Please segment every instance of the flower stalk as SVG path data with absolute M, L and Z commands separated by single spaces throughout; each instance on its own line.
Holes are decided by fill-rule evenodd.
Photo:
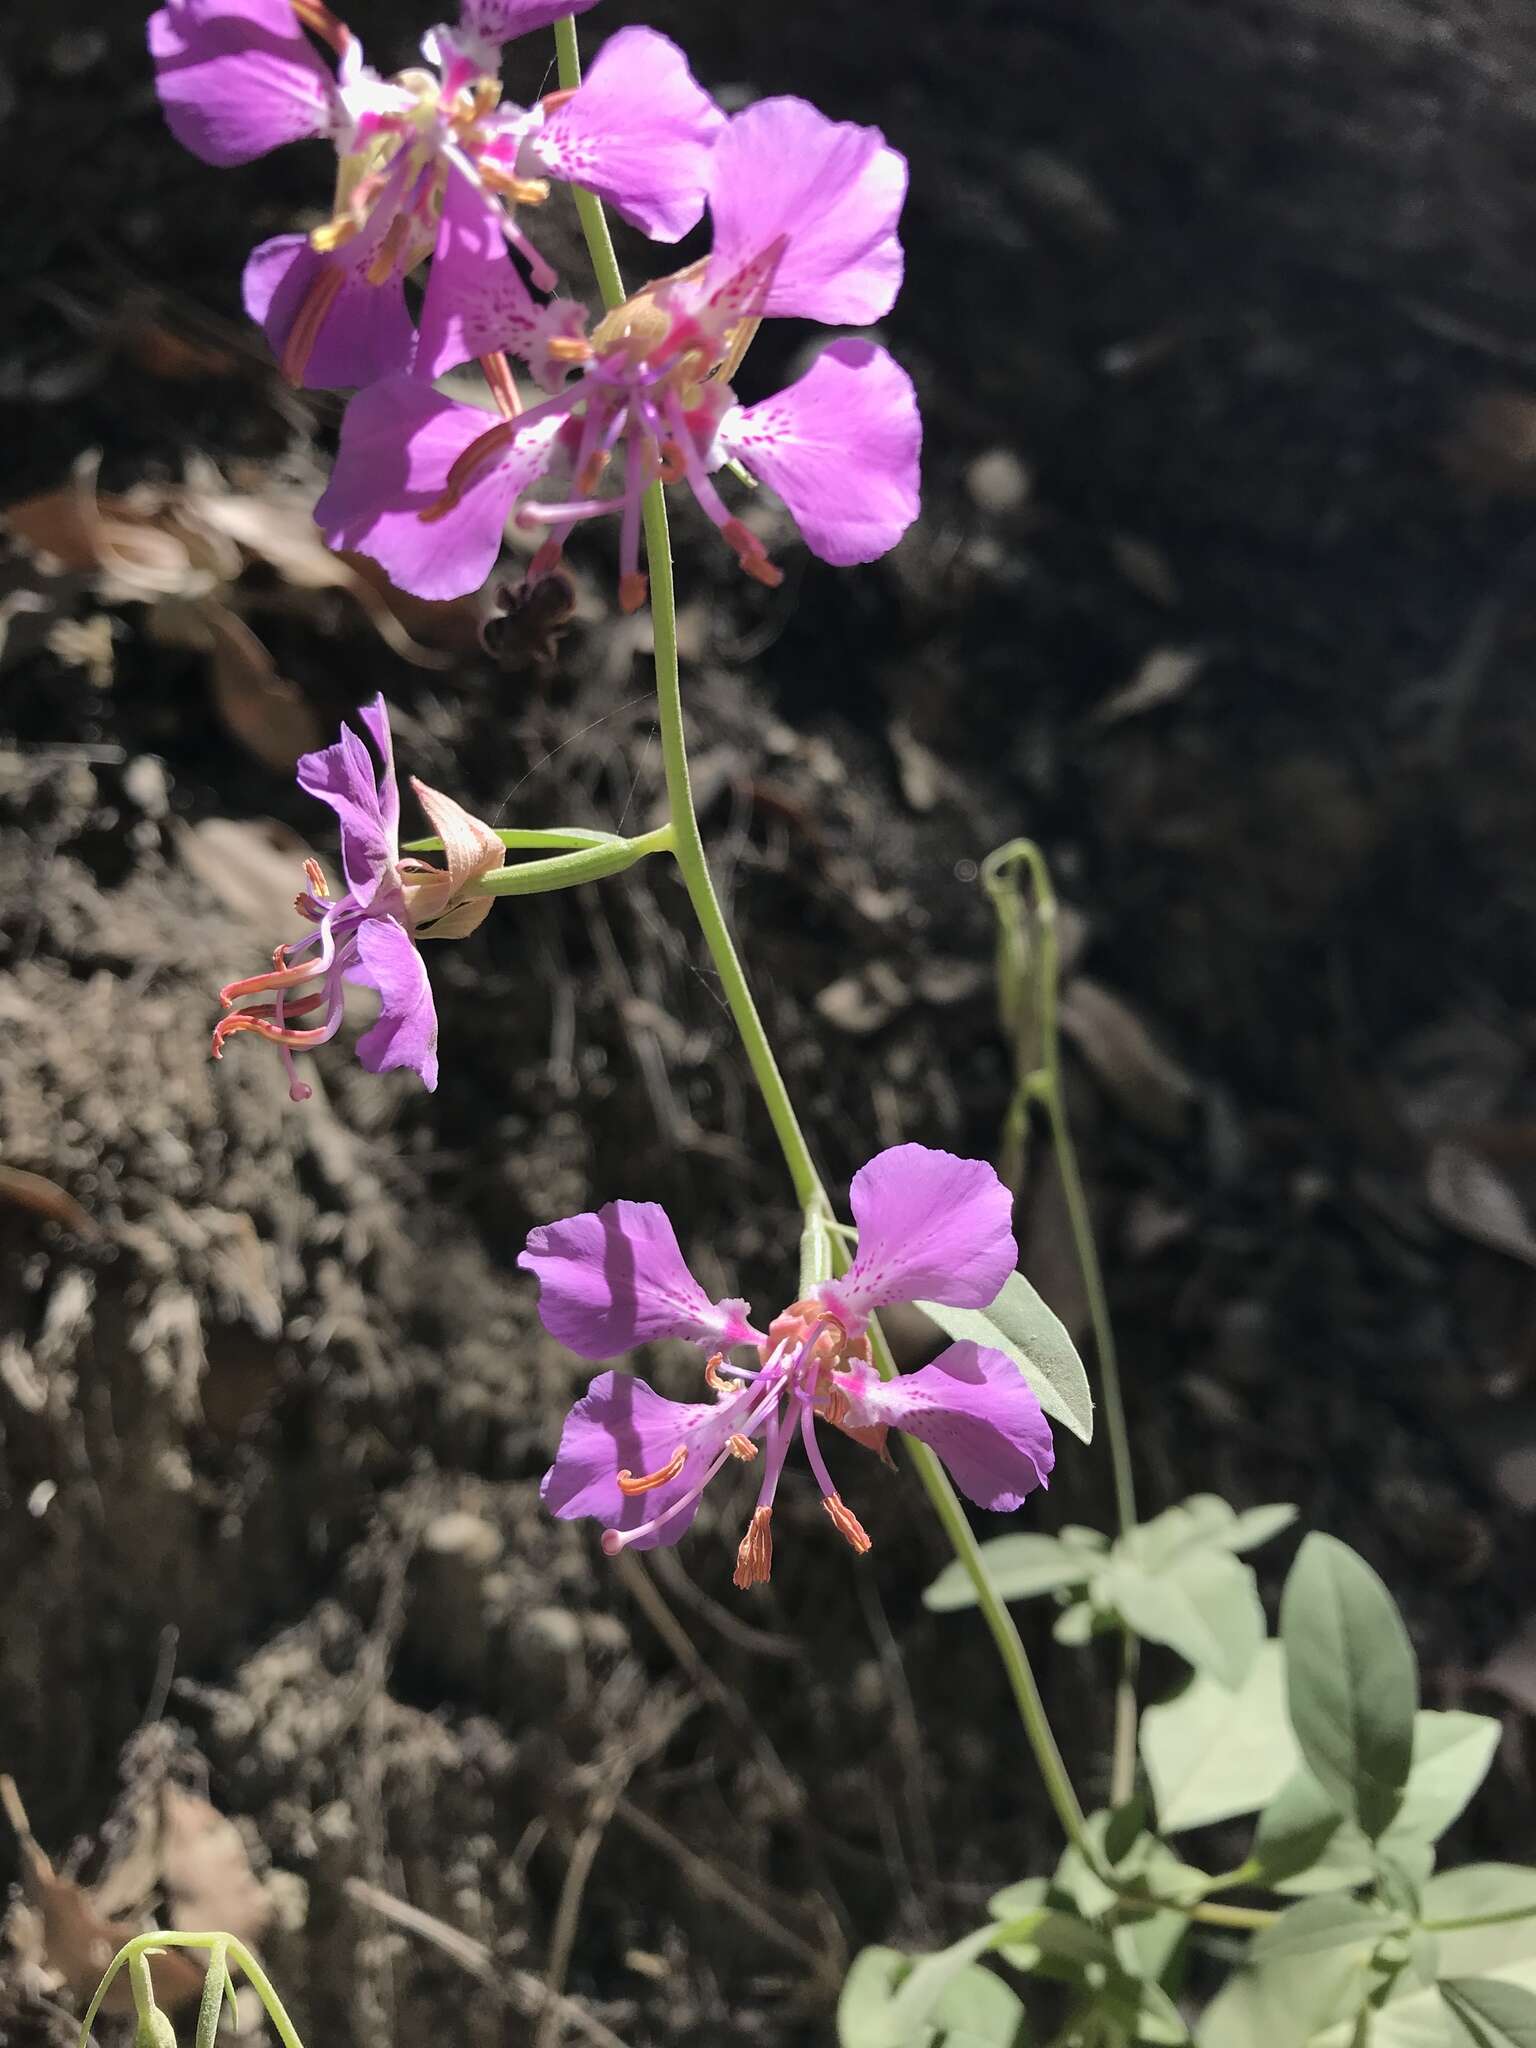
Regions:
M 831 1214 L 831 1205 L 771 1046 L 713 883 L 693 797 L 681 692 L 676 626 L 675 582 L 663 485 L 649 485 L 642 506 L 650 587 L 659 724 L 673 851 L 696 919 L 809 1229 Z M 1055 1740 L 1026 1649 L 1008 1607 L 996 1589 L 956 1492 L 937 1457 L 921 1443 L 910 1442 L 912 1461 L 957 1558 L 976 1589 L 978 1603 L 1003 1665 L 1047 1794 L 1069 1841 L 1091 1858 L 1081 1807 Z M 595 194 L 576 188 L 577 208 L 600 293 L 608 310 L 622 304 L 625 292 L 602 203 Z M 561 89 L 579 86 L 581 70 L 574 18 L 565 17 L 554 25 Z M 883 1378 L 891 1378 L 897 1369 L 876 1320 L 869 1329 L 872 1358 Z M 848 1264 L 846 1249 L 839 1241 L 832 1246 L 833 1269 Z
M 1074 1251 L 1086 1294 L 1098 1365 L 1102 1405 L 1109 1444 L 1118 1531 L 1123 1538 L 1138 1524 L 1135 1487 L 1113 1326 L 1086 1194 L 1065 1103 L 1059 1036 L 1059 950 L 1055 893 L 1043 853 L 1034 842 L 1020 837 L 993 852 L 983 864 L 980 877 L 993 903 L 1003 941 L 1005 1018 L 1010 1022 L 1020 1069 L 1007 1121 L 1004 1178 L 1017 1186 L 1030 1107 L 1037 1102 L 1044 1110 L 1063 1188 Z M 1110 1804 L 1119 1807 L 1133 1795 L 1136 1771 L 1138 1638 L 1122 1628 L 1120 1669 L 1116 1687 Z M 1022 867 L 1028 872 L 1032 896 L 1025 925 L 1020 909 L 1015 872 Z

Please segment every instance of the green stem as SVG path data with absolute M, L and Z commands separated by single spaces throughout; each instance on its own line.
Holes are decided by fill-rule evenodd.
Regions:
M 1097 1359 L 1101 1398 L 1109 1444 L 1117 1523 L 1122 1538 L 1138 1524 L 1134 1477 L 1112 1321 L 1086 1193 L 1065 1105 L 1059 1035 L 1059 946 L 1054 889 L 1045 857 L 1032 841 L 1020 838 L 997 850 L 983 866 L 983 881 L 1005 919 L 1001 895 L 1004 872 L 1017 862 L 1028 868 L 1033 892 L 1034 957 L 1027 962 L 1036 998 L 1031 1022 L 1039 1034 L 1038 1066 L 1021 1079 L 1015 1112 L 1030 1098 L 1044 1106 L 1061 1179 L 1075 1255 L 1084 1284 Z M 1136 1758 L 1138 1641 L 1130 1630 L 1121 1630 L 1121 1667 L 1116 1687 L 1110 1799 L 1115 1807 L 1130 1799 L 1135 1788 Z
M 222 1988 L 228 1977 L 226 1957 L 236 1963 L 251 1982 L 284 2048 L 304 2048 L 273 1985 L 245 1945 L 227 1933 L 172 1930 L 152 1930 L 132 1938 L 114 1957 L 89 2004 L 79 2035 L 79 2048 L 88 2048 L 92 2028 L 108 1989 L 126 1963 L 134 1983 L 136 2004 L 144 2011 L 140 1998 L 148 1985 L 147 1958 L 158 1951 L 176 1948 L 196 1948 L 211 1951 L 210 1977 L 217 1976 Z M 204 2007 L 209 1998 L 205 1988 Z
M 664 487 L 657 482 L 646 490 L 643 509 L 652 612 L 659 727 L 674 853 L 697 921 L 786 1164 L 800 1206 L 812 1231 L 832 1210 L 768 1038 L 713 884 L 692 793 L 678 658 L 674 577 Z M 1088 1854 L 1083 1816 L 1045 1712 L 1033 1671 L 1009 1609 L 995 1590 L 963 1507 L 934 1453 L 913 1440 L 913 1462 L 975 1592 L 1006 1671 L 1047 1791 L 1068 1839 Z M 609 310 L 623 302 L 624 290 L 602 206 L 595 196 L 576 189 L 574 196 L 601 294 Z M 580 60 L 573 18 L 555 23 L 560 85 L 568 89 L 580 84 Z M 880 1371 L 888 1378 L 896 1370 L 881 1332 L 872 1324 L 870 1334 Z

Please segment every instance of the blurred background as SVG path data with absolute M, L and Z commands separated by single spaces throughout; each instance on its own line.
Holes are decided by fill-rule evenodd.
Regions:
M 288 936 L 300 862 L 335 850 L 290 764 L 376 689 L 390 701 L 401 765 L 501 822 L 643 826 L 661 800 L 645 622 L 616 614 L 607 536 L 578 536 L 575 619 L 549 657 L 514 631 L 483 652 L 478 608 L 398 604 L 312 536 L 340 404 L 284 388 L 239 307 L 248 245 L 321 216 L 330 168 L 318 144 L 222 173 L 180 152 L 157 115 L 138 10 L 113 0 L 52 0 L 0 30 L 0 500 L 0 1751 L 64 1893 L 5 1837 L 0 1878 L 33 1875 L 0 1969 L 0 2036 L 63 2043 L 105 1919 L 155 1896 L 180 1923 L 238 1924 L 257 1940 L 310 2043 L 824 2042 L 845 1958 L 866 1941 L 942 1942 L 1059 1846 L 980 1623 L 919 1605 L 944 1553 L 912 1481 L 839 1461 L 876 1548 L 856 1567 L 802 1484 L 786 1487 L 773 1586 L 744 1600 L 728 1584 L 742 1501 L 715 1502 L 682 1550 L 624 1570 L 538 1508 L 537 1484 L 583 1372 L 541 1334 L 515 1256 L 529 1225 L 619 1195 L 666 1201 L 703 1276 L 779 1306 L 796 1256 L 784 1177 L 669 873 L 498 908 L 476 940 L 436 957 L 443 1083 L 363 1076 L 342 1044 L 309 1068 L 315 1100 L 293 1107 L 276 1057 L 252 1042 L 207 1062 L 216 991 Z M 765 519 L 790 574 L 774 594 L 746 581 L 691 511 L 677 519 L 685 678 L 706 828 L 790 1082 L 831 1180 L 901 1138 L 994 1157 L 1010 1086 L 977 861 L 1016 831 L 1044 844 L 1064 902 L 1070 1090 L 1119 1326 L 1145 1508 L 1211 1489 L 1242 1505 L 1279 1497 L 1372 1558 L 1406 1609 L 1432 1704 L 1503 1713 L 1507 1736 L 1465 1846 L 1530 1857 L 1536 1201 L 1536 724 L 1529 710 L 1536 579 L 1536 26 L 1509 0 L 966 0 L 894 10 L 864 0 L 647 7 L 725 103 L 788 90 L 884 130 L 912 161 L 906 292 L 880 333 L 917 378 L 926 420 L 924 517 L 884 563 L 835 573 Z M 1037 1607 L 1022 1617 L 1084 1796 L 1104 1796 L 1108 1664 L 1055 1646 Z M 1027 1271 L 1086 1344 L 1059 1184 L 1042 1143 L 1020 1203 Z M 1109 1524 L 1107 1458 L 1063 1439 L 1055 1486 L 1028 1525 Z M 395 0 L 349 16 L 381 69 L 409 62 L 424 18 Z M 765 335 L 736 382 L 744 399 L 773 389 L 808 337 Z M 540 240 L 581 281 L 573 217 L 557 196 Z M 545 87 L 544 37 L 509 51 L 513 97 Z M 583 45 L 643 10 L 603 0 Z

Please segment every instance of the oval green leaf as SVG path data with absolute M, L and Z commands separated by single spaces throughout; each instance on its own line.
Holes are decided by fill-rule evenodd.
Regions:
M 1398 1811 L 1411 1769 L 1417 1694 L 1417 1664 L 1403 1622 L 1384 1584 L 1364 1560 L 1337 1539 L 1315 1532 L 1306 1536 L 1286 1581 L 1281 1603 L 1280 1636 L 1286 1651 L 1289 1717 L 1305 1761 L 1324 1791 L 1372 1840 L 1384 1832 Z
M 1015 1272 L 986 1310 L 958 1309 L 923 1300 L 914 1304 L 954 1341 L 968 1340 L 1003 1352 L 1015 1363 L 1035 1393 L 1047 1415 L 1060 1422 L 1086 1444 L 1093 1439 L 1093 1402 L 1083 1364 L 1063 1324 L 1021 1273 Z

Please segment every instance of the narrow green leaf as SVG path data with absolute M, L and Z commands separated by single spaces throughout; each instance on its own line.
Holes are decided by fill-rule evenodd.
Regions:
M 1284 1587 L 1279 1632 L 1287 1654 L 1289 1714 L 1302 1755 L 1323 1789 L 1372 1839 L 1384 1832 L 1399 1809 L 1410 1770 L 1417 1699 L 1417 1666 L 1402 1620 L 1384 1584 L 1364 1560 L 1338 1540 L 1314 1531 L 1305 1538 Z
M 987 1310 L 957 1309 L 922 1300 L 915 1305 L 953 1340 L 969 1340 L 1002 1351 L 1015 1362 L 1035 1393 L 1047 1415 L 1062 1423 L 1085 1443 L 1092 1441 L 1093 1403 L 1084 1367 L 1065 1327 L 1021 1273 L 1014 1272 Z
M 1051 1536 L 1027 1531 L 994 1538 L 979 1546 L 990 1576 L 1002 1598 L 1011 1602 L 1082 1584 L 1101 1566 L 1097 1553 L 1069 1545 Z M 933 1612 L 955 1611 L 976 1605 L 976 1593 L 963 1567 L 956 1561 L 945 1568 L 923 1595 L 923 1604 Z
M 1148 1709 L 1142 1719 L 1141 1748 L 1163 1832 L 1173 1832 L 1232 1817 L 1268 1804 L 1294 1771 L 1300 1758 L 1285 1712 L 1284 1658 L 1278 1643 L 1262 1644 L 1246 1681 L 1234 1692 L 1199 1674 L 1175 1699 Z
M 1180 1553 L 1161 1571 L 1146 1570 L 1130 1563 L 1112 1562 L 1101 1581 L 1099 1595 L 1135 1634 L 1174 1649 L 1193 1666 L 1232 1690 L 1243 1684 L 1266 1634 L 1264 1616 L 1252 1570 L 1224 1551 L 1200 1548 Z
M 1346 1892 L 1308 1899 L 1286 1910 L 1277 1921 L 1254 1937 L 1249 1956 L 1254 1966 L 1358 1944 L 1370 1948 L 1390 1933 L 1402 1931 L 1407 1923 L 1384 1914 L 1379 1907 L 1355 1898 Z
M 1298 1509 L 1291 1503 L 1272 1503 L 1237 1512 L 1231 1525 L 1219 1533 L 1218 1539 L 1224 1547 L 1234 1552 L 1246 1552 L 1271 1540 L 1295 1522 Z
M 1052 1626 L 1053 1639 L 1060 1645 L 1070 1647 L 1081 1647 L 1089 1641 L 1098 1629 L 1100 1617 L 1091 1601 L 1084 1599 L 1075 1602 L 1063 1610 L 1057 1617 Z
M 1536 2048 L 1536 1994 L 1522 1985 L 1493 1978 L 1442 1979 L 1438 1990 L 1461 2028 L 1461 2039 L 1475 2048 Z

